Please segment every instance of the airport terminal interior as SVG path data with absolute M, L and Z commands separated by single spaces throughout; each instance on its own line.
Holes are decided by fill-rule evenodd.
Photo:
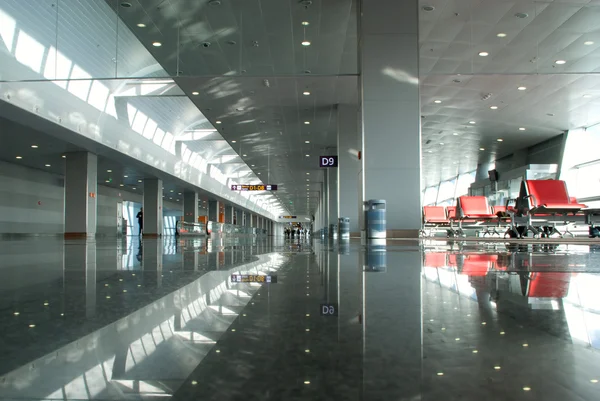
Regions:
M 585 0 L 0 0 L 0 391 L 0 400 L 345 400 L 467 401 L 491 400 L 598 401 L 600 393 L 600 1 Z

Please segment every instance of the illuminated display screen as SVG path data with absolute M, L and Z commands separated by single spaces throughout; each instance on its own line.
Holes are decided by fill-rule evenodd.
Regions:
M 275 184 L 259 184 L 255 185 L 232 185 L 231 188 L 234 191 L 276 191 L 277 189 L 277 185 Z
M 297 219 L 297 216 L 279 216 L 280 219 Z
M 254 282 L 259 283 L 277 283 L 277 276 L 265 275 L 249 275 L 231 274 L 231 282 L 250 283 Z

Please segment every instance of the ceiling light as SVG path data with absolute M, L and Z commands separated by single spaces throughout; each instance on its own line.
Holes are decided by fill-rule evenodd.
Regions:
M 490 109 L 493 110 L 497 110 L 498 108 L 498 106 L 490 106 Z
M 244 157 L 245 157 L 248 155 L 246 154 L 241 155 Z
M 122 177 L 127 178 L 128 178 L 128 175 L 125 175 Z
M 147 25 L 143 23 L 140 23 L 136 25 L 141 28 L 145 28 L 146 26 Z
M 501 367 L 499 366 L 494 366 L 494 369 L 497 370 L 501 370 Z
M 51 167 L 51 165 L 49 164 L 45 164 L 45 167 Z
M 437 376 L 442 376 L 445 374 L 443 372 L 439 372 L 438 371 Z
M 583 43 L 585 44 L 584 45 L 590 46 L 588 45 L 592 45 L 595 43 L 592 41 L 587 41 Z
M 221 121 L 216 121 L 216 124 L 221 124 Z
M 524 131 L 527 129 L 523 127 L 520 127 L 519 129 L 520 131 Z
M 441 100 L 435 100 L 434 103 L 439 104 L 443 103 L 442 102 Z
M 521 13 L 517 13 L 516 12 L 515 17 L 522 19 L 527 18 L 529 15 L 527 13 L 523 13 L 519 12 Z
M 120 187 L 123 187 L 124 185 L 125 184 L 120 184 Z
M 22 156 L 16 156 L 16 159 L 20 159 L 18 160 L 22 159 Z
M 304 91 L 303 94 L 305 96 L 309 96 L 311 93 L 308 91 Z
M 161 47 L 162 45 L 162 43 L 160 42 L 154 42 L 151 44 L 155 47 Z
M 439 144 L 443 146 L 444 144 L 445 143 L 441 143 Z
M 523 391 L 529 391 L 532 389 L 529 387 L 523 387 Z
M 456 132 L 453 133 L 454 136 L 458 136 L 459 134 Z
M 258 174 L 259 175 L 261 175 L 260 171 Z
M 557 60 L 556 59 L 555 64 L 560 65 L 566 64 L 566 60 Z
M 480 151 L 485 151 L 485 148 L 481 147 L 483 148 L 479 148 Z
M 308 154 L 305 155 L 306 157 L 310 157 L 310 155 Z
M 498 32 L 497 37 L 502 38 L 506 37 L 508 35 L 505 33 L 499 33 Z
M 110 170 L 107 170 L 107 173 L 112 173 L 112 170 L 108 169 Z
M 476 124 L 476 122 L 474 121 L 469 121 L 470 124 Z
M 199 95 L 199 92 L 195 91 L 191 93 L 193 94 L 192 95 L 196 96 Z
M 591 379 L 590 382 L 593 383 L 597 383 L 600 382 L 596 379 Z
M 142 182 L 141 178 L 139 181 L 138 179 L 138 183 L 142 183 Z M 164 189 L 164 188 L 163 187 L 163 189 Z
M 306 40 L 305 40 L 300 43 L 304 46 L 310 46 L 311 44 L 311 42 Z
M 128 2 L 122 2 L 120 3 L 121 7 L 125 8 L 129 8 L 132 7 L 132 4 Z
M 308 173 L 307 171 L 306 175 L 310 175 L 309 171 Z
M 430 12 L 435 10 L 435 7 L 430 5 L 426 5 L 422 7 L 422 10 L 426 12 Z
M 66 155 L 65 155 L 60 156 L 64 159 L 65 157 L 66 159 Z
M 308 140 L 306 140 L 305 143 L 308 144 L 311 142 Z
M 307 21 L 302 21 L 302 23 L 300 23 L 304 26 L 307 26 L 311 24 Z
M 305 121 L 304 124 L 306 125 L 310 125 L 310 121 Z
M 253 165 L 252 163 L 251 167 L 255 167 L 254 163 Z
M 593 97 L 589 94 L 585 94 L 584 96 L 583 94 L 583 98 L 589 98 Z
M 486 57 L 490 54 L 488 52 L 482 51 L 484 52 L 479 52 L 478 55 L 482 57 Z
M 499 138 L 498 137 L 497 142 L 503 142 L 503 139 Z
M 31 148 L 37 149 L 38 147 L 38 145 L 31 145 Z
M 525 91 L 527 88 L 525 86 L 521 86 L 517 88 L 519 89 L 517 90 L 521 91 Z
M 230 141 L 233 143 L 237 143 L 237 141 L 235 140 Z

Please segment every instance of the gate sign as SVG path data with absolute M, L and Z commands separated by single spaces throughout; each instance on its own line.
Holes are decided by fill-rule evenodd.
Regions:
M 320 166 L 321 168 L 326 167 L 324 168 L 334 167 L 338 167 L 338 156 L 320 156 Z
M 333 303 L 329 304 L 321 304 L 320 307 L 320 315 L 323 316 L 338 316 L 338 304 L 336 303 Z

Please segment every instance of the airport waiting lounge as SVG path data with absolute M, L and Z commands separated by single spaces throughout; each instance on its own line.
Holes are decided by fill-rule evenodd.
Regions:
M 0 400 L 264 400 L 418 400 L 595 401 L 600 399 L 600 51 L 600 2 L 565 0 L 0 0 L 0 325 Z

